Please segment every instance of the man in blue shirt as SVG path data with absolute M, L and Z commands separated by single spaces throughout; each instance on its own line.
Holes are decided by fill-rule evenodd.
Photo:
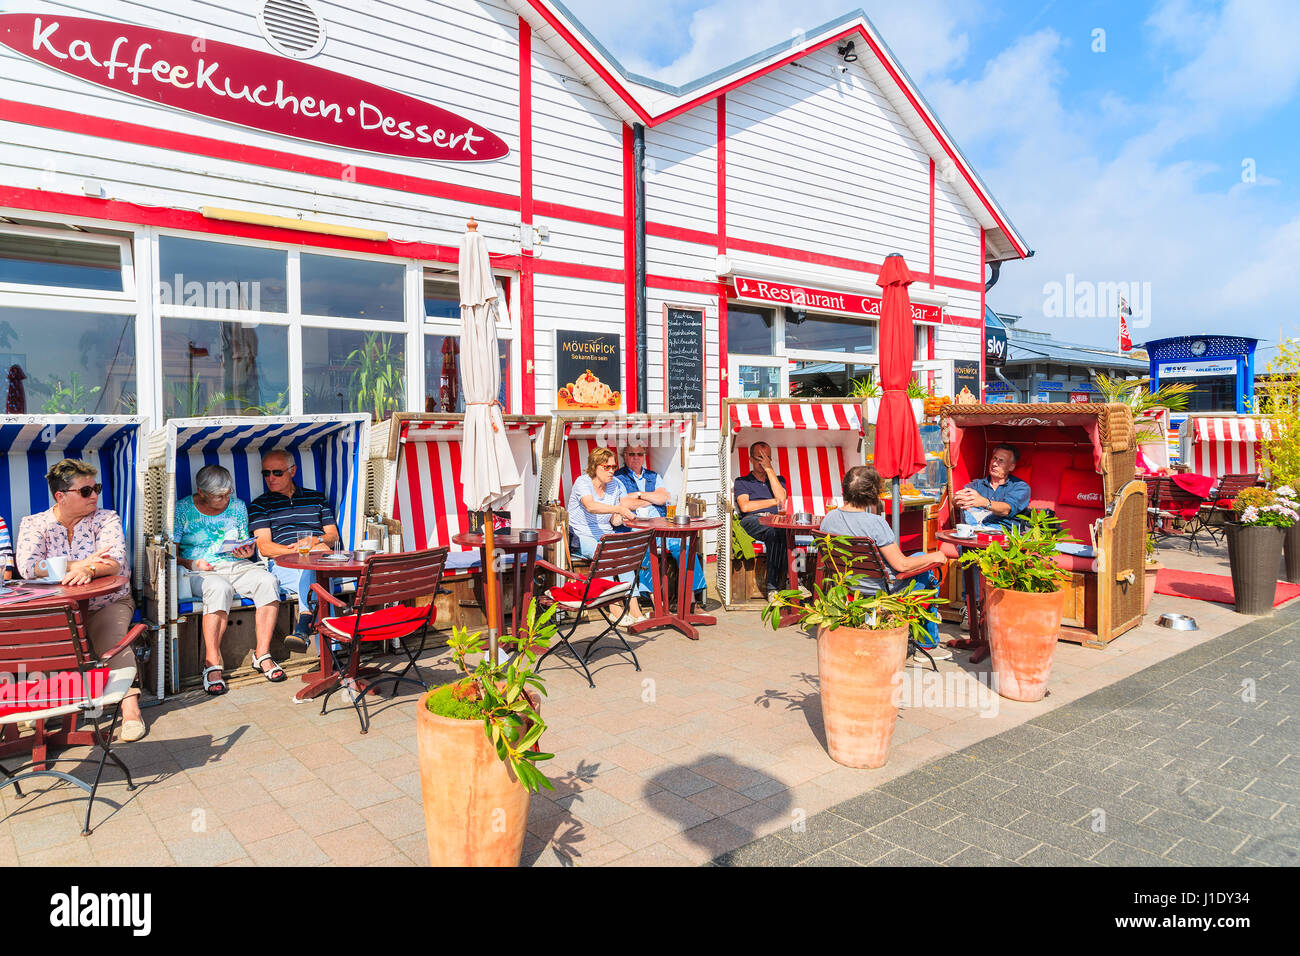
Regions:
M 666 506 L 671 494 L 660 475 L 647 466 L 647 452 L 644 444 L 634 443 L 623 448 L 623 467 L 616 471 L 614 477 L 623 487 L 627 494 L 640 493 L 642 499 L 650 503 L 645 508 L 653 508 L 660 517 L 666 517 L 667 511 Z M 696 592 L 696 602 L 702 604 L 704 599 L 705 581 L 700 555 L 695 554 L 692 590 Z M 639 576 L 640 594 L 652 593 L 653 582 L 648 553 Z M 669 549 L 674 558 L 680 559 L 681 540 L 674 538 L 668 541 Z
M 773 592 L 787 588 L 787 540 L 785 530 L 763 526 L 758 517 L 763 514 L 780 512 L 785 506 L 788 496 L 786 479 L 778 474 L 773 465 L 771 447 L 765 442 L 758 442 L 750 446 L 751 473 L 736 478 L 733 488 L 733 497 L 742 528 L 753 538 L 763 543 L 767 564 L 767 581 L 769 601 Z
M 1017 450 L 1011 445 L 999 444 L 993 447 L 989 462 L 988 477 L 975 479 L 953 494 L 954 503 L 962 510 L 963 522 L 973 524 L 995 524 L 1005 526 L 1013 525 L 1017 516 L 1027 511 L 1031 495 L 1029 484 L 1013 475 L 1019 456 Z M 991 512 L 982 522 L 977 519 L 979 515 L 971 515 L 971 509 L 984 509 Z

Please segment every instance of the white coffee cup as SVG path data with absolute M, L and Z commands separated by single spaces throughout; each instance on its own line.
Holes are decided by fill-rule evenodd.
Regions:
M 956 527 L 956 534 L 963 537 L 972 536 L 975 532 L 975 526 L 968 524 L 958 524 Z
M 68 567 L 68 560 L 67 556 L 51 556 L 46 559 L 46 566 L 47 576 L 50 580 L 61 581 L 66 576 Z

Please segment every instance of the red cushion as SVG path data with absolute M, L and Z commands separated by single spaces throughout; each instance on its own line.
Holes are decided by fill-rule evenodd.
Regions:
M 572 580 L 562 585 L 551 587 L 547 593 L 554 602 L 577 603 L 582 601 L 585 594 L 589 599 L 594 600 L 609 589 L 620 586 L 621 581 L 599 578 L 590 581 L 590 590 L 587 589 L 587 578 L 576 581 Z
M 1216 507 L 1231 509 L 1234 505 L 1235 499 L 1225 498 L 1221 498 L 1215 503 Z
M 1057 497 L 1058 506 L 1074 506 L 1088 508 L 1103 508 L 1103 487 L 1101 474 L 1080 469 L 1067 469 L 1062 473 L 1059 493 Z
M 1071 461 L 1071 467 L 1077 469 L 1094 472 L 1096 471 L 1096 463 L 1092 451 L 1076 451 L 1073 455 Z
M 48 677 L 34 678 L 18 683 L 7 682 L 0 684 L 0 716 L 5 716 L 40 711 L 78 703 L 96 698 L 102 694 L 108 680 L 110 668 L 95 668 L 84 674 L 75 671 L 58 673 Z
M 364 642 L 406 637 L 416 632 L 427 623 L 432 623 L 435 612 L 433 606 L 413 607 L 400 605 L 362 614 L 360 618 L 360 639 Z M 324 619 L 321 623 L 335 634 L 351 638 L 358 624 L 357 615 L 348 615 Z

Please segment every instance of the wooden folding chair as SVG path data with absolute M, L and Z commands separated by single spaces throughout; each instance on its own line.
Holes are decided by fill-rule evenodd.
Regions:
M 52 758 L 42 755 L 15 769 L 0 768 L 0 788 L 12 785 L 21 797 L 21 781 L 48 775 L 80 787 L 89 794 L 82 835 L 90 835 L 90 818 L 106 761 L 111 761 L 125 774 L 129 791 L 136 789 L 128 769 L 110 747 L 120 714 L 120 706 L 135 676 L 135 667 L 110 669 L 107 662 L 134 642 L 148 627 L 141 623 L 132 628 L 117 645 L 100 659 L 95 656 L 76 605 L 69 601 L 37 608 L 18 606 L 0 608 L 0 673 L 10 678 L 0 688 L 0 725 L 44 721 L 60 718 L 83 717 L 92 724 L 91 746 L 101 751 L 93 780 L 89 783 L 71 774 L 44 768 L 46 764 L 84 762 L 84 758 Z M 100 725 L 104 715 L 112 714 L 106 729 Z
M 883 582 L 886 593 L 893 594 L 904 591 L 912 580 L 930 570 L 939 570 L 941 587 L 947 563 L 934 563 L 913 571 L 901 574 L 895 571 L 884 558 L 877 544 L 869 537 L 846 537 L 850 572 Z M 926 657 L 936 672 L 937 665 L 927 649 L 919 645 L 909 632 L 908 657 L 914 656 L 917 650 Z M 818 561 L 814 587 L 819 587 L 822 582 L 827 562 L 824 558 Z
M 393 681 L 392 698 L 403 681 L 416 684 L 427 691 L 428 685 L 417 662 L 436 614 L 436 601 L 417 605 L 417 600 L 436 594 L 449 549 L 445 547 L 394 554 L 375 554 L 368 558 L 351 607 L 316 584 L 312 584 L 320 608 L 318 629 L 321 640 L 333 640 L 342 646 L 334 653 L 338 682 L 323 695 L 321 714 L 325 714 L 329 697 L 342 687 L 352 691 L 352 703 L 360 721 L 362 734 L 368 733 L 369 719 L 365 698 L 372 689 L 388 681 Z M 366 644 L 385 643 L 396 639 L 408 658 L 406 667 L 399 672 L 360 668 L 361 651 Z M 330 617 L 323 616 L 326 605 L 342 613 Z M 416 677 L 406 676 L 414 669 Z
M 595 685 L 588 665 L 594 646 L 607 634 L 613 633 L 631 656 L 636 670 L 641 671 L 635 653 L 619 629 L 619 625 L 629 612 L 634 591 L 635 575 L 640 570 L 653 537 L 651 529 L 624 533 L 609 533 L 600 540 L 586 576 L 565 570 L 539 560 L 536 564 L 568 579 L 570 583 L 548 589 L 543 598 L 546 603 L 558 604 L 566 617 L 567 630 L 556 631 L 559 640 L 578 660 L 592 689 Z M 587 643 L 581 654 L 569 642 L 586 611 L 596 610 L 606 622 L 606 628 Z M 634 575 L 633 584 L 616 580 L 627 573 Z M 609 610 L 616 605 L 622 606 L 617 617 L 610 619 Z M 537 664 L 558 647 L 560 643 L 552 643 Z

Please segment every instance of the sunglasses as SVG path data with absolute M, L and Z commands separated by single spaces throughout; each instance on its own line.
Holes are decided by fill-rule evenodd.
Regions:
M 88 499 L 101 493 L 102 489 L 102 484 L 96 483 L 96 484 L 84 486 L 78 489 L 71 489 L 66 492 L 68 494 L 78 494 L 84 499 Z
M 630 451 L 625 453 L 625 457 L 645 457 L 647 453 L 643 452 Z
M 279 477 L 283 476 L 287 473 L 287 469 L 264 469 L 260 472 L 263 478 L 271 476 Z

